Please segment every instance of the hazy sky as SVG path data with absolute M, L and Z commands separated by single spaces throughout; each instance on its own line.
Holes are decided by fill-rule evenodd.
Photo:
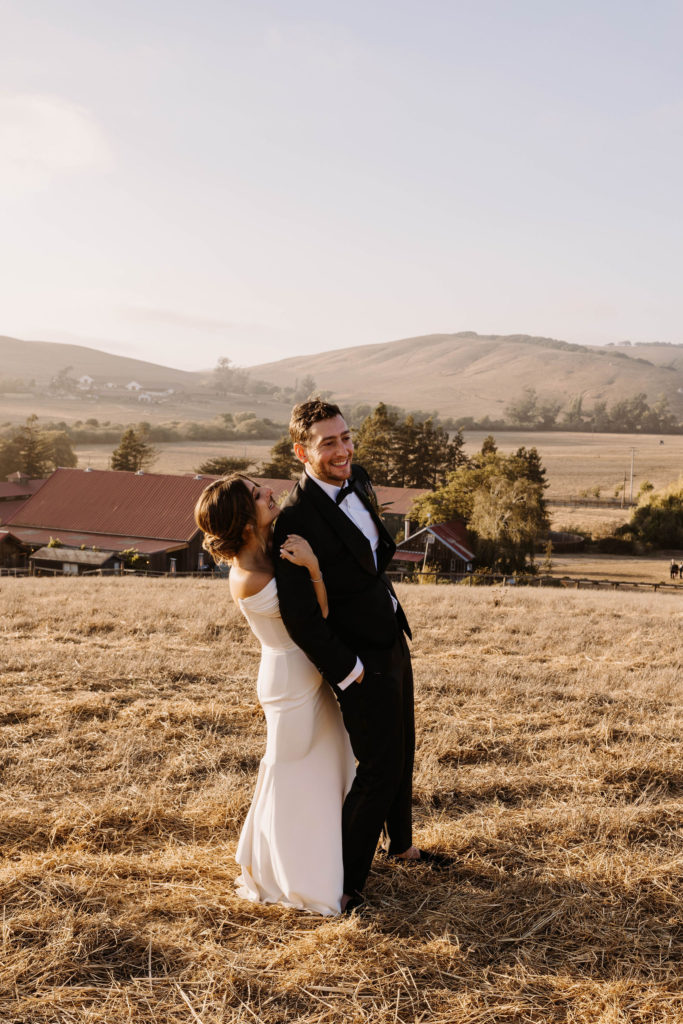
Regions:
M 683 340 L 683 62 L 683 6 L 679 0 L 300 0 L 115 0 L 0 0 L 0 334 L 83 344 L 188 368 L 210 367 L 221 354 L 246 365 L 284 356 L 435 332 L 530 333 L 583 342 Z

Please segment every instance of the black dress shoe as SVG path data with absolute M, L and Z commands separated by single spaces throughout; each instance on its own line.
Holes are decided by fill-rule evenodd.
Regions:
M 361 894 L 355 894 L 350 897 L 345 907 L 341 912 L 344 916 L 350 915 L 364 906 L 365 902 Z
M 397 855 L 388 854 L 387 858 L 403 865 L 414 866 L 427 866 L 435 870 L 444 870 L 454 865 L 454 859 L 447 854 L 419 849 L 419 857 L 413 858 L 404 858 Z

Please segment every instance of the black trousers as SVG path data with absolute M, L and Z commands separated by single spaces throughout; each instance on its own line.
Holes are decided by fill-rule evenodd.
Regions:
M 391 652 L 360 654 L 366 668 L 363 680 L 337 693 L 344 721 L 358 765 L 354 782 L 344 802 L 342 813 L 342 837 L 344 872 L 344 892 L 351 894 L 362 891 L 370 869 L 380 835 L 384 830 L 384 845 L 389 853 L 402 853 L 412 845 L 412 781 L 415 741 L 413 675 L 409 651 L 404 635 L 400 632 Z

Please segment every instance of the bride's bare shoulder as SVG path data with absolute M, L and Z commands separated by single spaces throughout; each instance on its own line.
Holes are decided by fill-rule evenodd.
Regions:
M 253 596 L 262 590 L 273 578 L 273 574 L 265 571 L 249 570 L 242 569 L 236 565 L 232 565 L 229 576 L 229 584 L 231 595 L 235 601 Z

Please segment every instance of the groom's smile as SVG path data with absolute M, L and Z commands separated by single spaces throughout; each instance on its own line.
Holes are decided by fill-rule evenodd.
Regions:
M 305 444 L 295 444 L 294 449 L 297 456 L 301 461 L 308 464 L 314 476 L 326 483 L 340 487 L 350 478 L 354 447 L 350 431 L 343 417 L 339 415 L 333 418 L 318 421 L 311 426 Z

